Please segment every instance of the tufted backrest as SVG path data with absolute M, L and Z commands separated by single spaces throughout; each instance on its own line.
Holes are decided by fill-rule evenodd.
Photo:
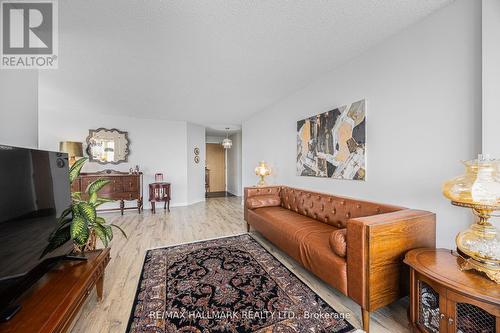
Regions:
M 339 228 L 346 228 L 348 219 L 392 212 L 404 209 L 405 208 L 343 197 L 287 187 L 281 187 L 281 206 L 287 209 Z
M 281 186 L 270 186 L 268 187 L 252 187 L 246 188 L 248 198 L 249 197 L 251 197 L 259 195 L 280 195 L 280 192 L 282 188 Z

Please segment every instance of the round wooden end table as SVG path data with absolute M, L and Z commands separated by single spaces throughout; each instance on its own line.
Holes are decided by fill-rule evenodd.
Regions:
M 410 304 L 409 319 L 412 332 L 448 333 L 452 332 L 473 333 L 500 333 L 500 285 L 487 278 L 477 271 L 460 271 L 459 264 L 463 259 L 454 252 L 446 249 L 433 249 L 423 248 L 409 251 L 403 261 L 410 266 Z

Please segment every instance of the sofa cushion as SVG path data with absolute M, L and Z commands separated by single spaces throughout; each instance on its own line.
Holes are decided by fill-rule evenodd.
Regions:
M 280 206 L 281 204 L 281 200 L 279 195 L 275 195 L 271 194 L 272 195 L 260 195 L 248 198 L 247 201 L 247 207 L 250 209 L 254 209 L 266 207 L 271 207 Z
M 329 244 L 329 237 L 333 231 L 338 230 L 334 227 L 324 223 L 320 223 L 313 219 L 296 213 L 282 207 L 266 207 L 248 211 L 248 220 L 255 229 L 273 244 L 296 260 L 303 266 L 334 287 L 347 295 L 347 270 L 345 258 L 341 258 L 332 251 Z
M 300 253 L 298 245 L 306 237 L 312 233 L 324 233 L 328 235 L 337 228 L 324 224 L 319 223 L 313 219 L 307 217 L 293 212 L 281 207 L 265 207 L 249 211 L 256 214 L 262 222 L 257 225 L 252 224 L 255 228 L 269 239 L 278 243 L 279 247 L 300 262 Z
M 339 229 L 334 231 L 330 234 L 329 241 L 330 246 L 334 253 L 339 256 L 345 259 L 347 251 L 346 232 L 346 228 L 343 229 Z
M 307 269 L 324 281 L 337 289 L 347 295 L 347 263 L 346 258 L 343 258 L 337 255 L 331 250 L 329 242 L 330 233 L 313 233 L 308 235 L 300 244 L 301 252 L 301 264 Z

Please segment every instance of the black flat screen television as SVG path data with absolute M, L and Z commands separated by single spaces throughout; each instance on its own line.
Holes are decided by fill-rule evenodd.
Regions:
M 0 145 L 0 314 L 5 312 L 12 307 L 18 297 L 43 275 L 58 259 L 71 252 L 72 244 L 68 242 L 53 252 L 46 255 L 41 256 L 48 243 L 50 235 L 58 227 L 58 217 L 71 204 L 69 177 L 68 159 L 67 154 L 63 153 L 13 147 Z

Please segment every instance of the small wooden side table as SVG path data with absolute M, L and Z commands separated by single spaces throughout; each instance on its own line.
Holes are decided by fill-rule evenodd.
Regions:
M 449 333 L 453 332 L 472 333 L 500 333 L 500 286 L 479 273 L 474 271 L 461 271 L 458 265 L 463 259 L 450 250 L 444 249 L 430 249 L 424 248 L 409 251 L 403 261 L 410 266 L 410 310 L 409 315 L 410 325 L 413 332 Z
M 168 212 L 170 212 L 171 188 L 171 184 L 164 182 L 157 182 L 149 184 L 149 200 L 151 204 L 153 214 L 157 213 L 156 212 L 155 205 L 156 202 L 164 202 L 164 209 L 168 209 Z

